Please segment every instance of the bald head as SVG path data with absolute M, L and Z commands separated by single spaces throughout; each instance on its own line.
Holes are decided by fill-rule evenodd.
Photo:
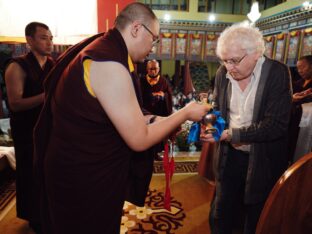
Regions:
M 147 67 L 151 66 L 155 66 L 159 67 L 159 64 L 157 60 L 153 59 L 154 60 L 149 60 L 147 63 Z
M 152 21 L 156 21 L 158 20 L 156 16 L 152 10 L 147 6 L 144 4 L 138 2 L 134 2 L 126 6 L 120 13 L 115 20 L 115 26 L 118 30 L 122 31 L 127 25 L 133 23 L 131 22 L 137 21 L 144 22 L 144 24 L 149 25 Z

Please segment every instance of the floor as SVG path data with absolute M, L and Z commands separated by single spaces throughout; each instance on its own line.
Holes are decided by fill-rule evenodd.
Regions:
M 171 195 L 175 201 L 183 207 L 184 216 L 183 217 L 182 225 L 174 231 L 170 231 L 170 233 L 179 234 L 210 234 L 210 231 L 208 222 L 208 218 L 210 206 L 210 202 L 213 194 L 214 188 L 207 180 L 196 173 L 181 173 L 173 175 L 171 183 Z M 16 217 L 15 206 L 15 200 L 13 200 L 7 208 L 6 214 L 2 218 L 0 213 L 0 234 L 35 234 L 28 226 L 27 222 Z M 151 183 L 150 189 L 162 193 L 165 191 L 165 174 L 154 174 Z M 199 156 L 196 152 L 192 154 L 183 154 L 175 155 L 175 160 L 198 160 Z M 141 233 L 139 232 L 132 232 L 130 226 L 126 232 L 120 232 L 129 234 L 134 233 Z M 157 231 L 157 233 L 169 233 L 167 232 Z

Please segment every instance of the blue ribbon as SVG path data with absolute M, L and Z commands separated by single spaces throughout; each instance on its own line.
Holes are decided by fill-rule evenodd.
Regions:
M 219 141 L 220 138 L 223 131 L 225 127 L 225 121 L 221 116 L 220 111 L 213 111 L 211 112 L 217 116 L 217 118 L 216 123 L 213 125 L 216 130 L 213 134 L 214 139 L 217 141 Z
M 213 134 L 215 141 L 219 141 L 220 138 L 223 131 L 225 127 L 225 121 L 221 116 L 220 112 L 218 111 L 212 111 L 211 113 L 216 115 L 217 119 L 215 124 L 213 126 L 216 130 Z M 200 137 L 200 132 L 201 126 L 200 122 L 194 122 L 191 126 L 187 140 L 188 145 L 189 144 L 194 142 L 198 142 Z
M 192 124 L 188 135 L 187 142 L 189 144 L 194 142 L 198 142 L 199 141 L 200 131 L 200 124 L 199 122 L 195 122 L 193 123 Z

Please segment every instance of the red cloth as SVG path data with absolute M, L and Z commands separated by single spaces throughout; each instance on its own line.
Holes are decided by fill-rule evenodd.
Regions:
M 164 201 L 164 208 L 168 210 L 169 211 L 171 211 L 171 194 L 170 185 L 171 179 L 173 175 L 174 171 L 174 159 L 172 155 L 171 155 L 169 159 L 169 154 L 168 143 L 165 144 L 164 153 L 163 164 L 165 172 L 166 181 L 166 185 Z

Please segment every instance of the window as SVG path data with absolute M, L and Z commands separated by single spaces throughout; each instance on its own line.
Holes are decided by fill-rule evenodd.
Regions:
M 247 14 L 250 10 L 253 1 L 251 0 L 198 0 L 198 12 L 210 12 L 224 14 L 239 14 L 243 15 Z M 264 10 L 277 5 L 286 1 L 287 0 L 258 0 L 259 4 L 260 11 Z
M 164 10 L 183 11 L 188 11 L 189 7 L 189 1 L 187 0 L 142 0 L 138 1 L 141 2 L 147 5 L 149 5 L 150 8 L 154 10 Z

